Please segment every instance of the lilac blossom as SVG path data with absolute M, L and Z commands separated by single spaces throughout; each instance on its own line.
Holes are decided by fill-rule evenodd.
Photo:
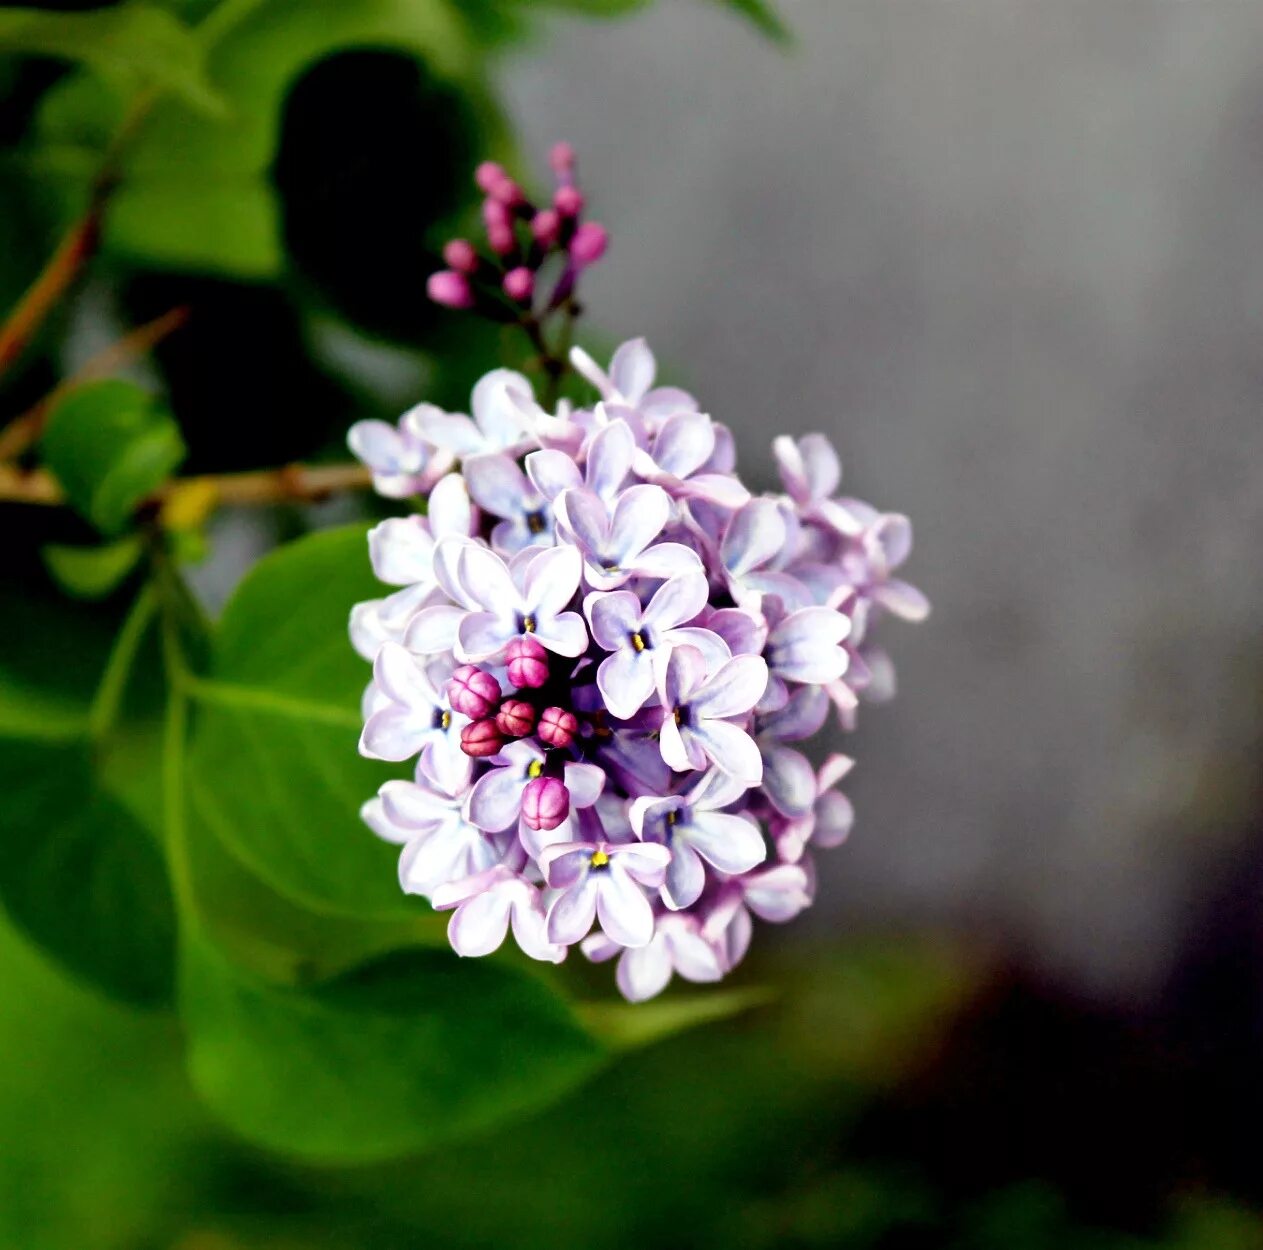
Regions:
M 757 745 L 738 721 L 746 718 L 761 696 L 767 683 L 767 664 L 760 656 L 733 656 L 712 673 L 708 673 L 704 655 L 698 648 L 686 645 L 673 648 L 665 665 L 661 665 L 658 686 L 662 712 L 660 743 L 662 758 L 677 772 L 704 769 L 709 761 L 747 786 L 757 785 L 762 777 L 762 762 Z
M 369 531 L 369 558 L 386 591 L 350 612 L 351 643 L 372 665 L 359 750 L 371 758 L 415 762 L 412 779 L 387 781 L 361 811 L 365 824 L 400 849 L 400 886 L 450 914 L 449 941 L 461 956 L 488 956 L 510 935 L 529 957 L 558 963 L 576 942 L 593 961 L 615 960 L 617 988 L 632 1002 L 654 997 L 675 977 L 698 983 L 720 980 L 744 959 L 756 922 L 787 923 L 812 902 L 816 857 L 848 839 L 854 811 L 839 787 L 852 761 L 812 747 L 835 707 L 843 729 L 853 728 L 861 704 L 893 693 L 894 670 L 877 637 L 887 617 L 922 620 L 929 603 L 902 575 L 912 547 L 908 519 L 840 494 L 841 462 L 823 434 L 781 435 L 772 443 L 783 491 L 754 495 L 737 474 L 733 436 L 685 391 L 657 384 L 657 362 L 643 339 L 629 340 L 604 368 L 577 347 L 569 361 L 595 393 L 578 405 L 538 397 L 526 375 L 496 368 L 474 386 L 468 415 L 419 404 L 397 423 L 360 421 L 348 438 L 386 497 L 416 497 L 417 512 L 384 520 Z M 451 239 L 431 288 L 435 300 L 504 318 L 568 314 L 585 267 L 601 257 L 608 232 L 587 218 L 572 151 L 554 152 L 555 192 L 539 204 L 502 167 L 486 162 L 477 173 L 489 249 Z

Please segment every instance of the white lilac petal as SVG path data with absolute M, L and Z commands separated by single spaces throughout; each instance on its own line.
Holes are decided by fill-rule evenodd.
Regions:
M 830 790 L 821 794 L 815 805 L 815 825 L 812 838 L 812 843 L 823 848 L 831 848 L 841 845 L 848 837 L 854 822 L 854 810 L 849 798 L 837 791 Z
M 621 865 L 612 860 L 605 869 L 592 872 L 588 879 L 597 883 L 596 913 L 602 930 L 613 940 L 626 947 L 634 948 L 646 945 L 653 936 L 654 920 L 652 907 L 642 888 Z
M 519 632 L 515 620 L 495 612 L 482 612 L 462 613 L 456 633 L 455 653 L 463 662 L 478 663 L 498 657 L 507 645 Z
M 410 425 L 422 439 L 455 456 L 462 458 L 486 450 L 485 440 L 474 423 L 468 415 L 447 413 L 431 405 L 419 405 L 408 414 Z
M 663 930 L 675 969 L 684 979 L 697 983 L 711 983 L 721 980 L 724 972 L 715 948 L 703 938 L 691 918 L 681 917 L 665 917 L 658 923 Z
M 464 461 L 463 470 L 470 496 L 484 511 L 503 518 L 516 518 L 542 509 L 545 503 L 516 462 L 503 454 L 480 454 Z
M 766 846 L 759 828 L 745 817 L 731 813 L 694 811 L 690 817 L 686 835 L 688 844 L 704 859 L 719 871 L 732 875 L 749 872 L 766 859 Z
M 669 712 L 681 707 L 705 680 L 707 671 L 704 654 L 697 647 L 679 646 L 672 649 L 665 664 L 659 665 L 657 675 L 659 692 L 662 705 Z
M 380 610 L 383 600 L 372 600 L 357 604 L 351 610 L 348 629 L 350 639 L 354 648 L 361 657 L 370 661 L 374 659 L 379 648 L 384 641 L 396 639 L 395 632 L 386 626 L 382 619 Z
M 751 497 L 749 490 L 737 478 L 722 474 L 700 473 L 692 476 L 681 484 L 681 493 L 693 497 L 699 498 L 728 509 L 738 509 L 750 501 Z
M 656 997 L 670 982 L 673 971 L 672 957 L 663 935 L 655 935 L 649 943 L 639 948 L 621 948 L 615 943 L 609 943 L 614 951 L 623 950 L 616 969 L 616 983 L 620 992 L 629 1002 L 640 1003 Z
M 746 906 L 759 917 L 773 923 L 786 923 L 811 904 L 810 879 L 801 865 L 778 865 L 752 874 L 743 881 L 743 895 Z
M 512 904 L 511 897 L 502 890 L 492 888 L 471 898 L 458 906 L 450 920 L 447 931 L 450 943 L 457 954 L 466 957 L 478 957 L 491 954 L 502 945 L 507 934 Z M 439 896 L 437 890 L 431 903 L 437 908 L 441 905 L 434 900 Z
M 901 619 L 915 623 L 921 622 L 928 617 L 930 610 L 929 600 L 920 590 L 908 583 L 897 579 L 891 579 L 874 587 L 871 592 L 873 599 L 885 609 Z
M 625 342 L 616 349 L 611 360 L 609 380 L 616 392 L 634 407 L 642 399 L 652 386 L 656 373 L 656 363 L 652 352 L 643 338 L 637 338 Z
M 397 845 L 403 845 L 417 835 L 415 830 L 402 828 L 389 819 L 386 813 L 383 801 L 379 795 L 365 802 L 360 809 L 360 818 L 379 838 Z
M 724 640 L 709 629 L 692 627 L 682 627 L 664 632 L 661 640 L 671 646 L 690 646 L 701 652 L 707 671 L 714 671 L 720 668 L 732 657 L 732 653 Z
M 853 770 L 855 762 L 853 758 L 839 753 L 831 753 L 822 764 L 818 772 L 817 779 L 818 788 L 822 792 L 829 789 L 837 784 L 847 776 Z
M 685 736 L 691 745 L 696 744 L 702 753 L 718 767 L 749 787 L 760 784 L 763 776 L 762 756 L 756 743 L 744 730 L 728 721 L 707 719 L 689 729 Z
M 721 544 L 721 556 L 724 566 L 733 576 L 740 578 L 772 560 L 783 549 L 786 539 L 785 521 L 776 502 L 765 499 L 754 499 L 736 512 L 729 522 Z
M 471 397 L 471 408 L 474 419 L 482 435 L 487 450 L 508 450 L 521 441 L 526 432 L 520 406 L 509 393 L 510 389 L 532 395 L 531 383 L 521 374 L 512 370 L 501 368 L 488 372 L 475 384 Z
M 468 537 L 476 531 L 475 516 L 465 479 L 460 473 L 449 473 L 438 481 L 429 494 L 427 505 L 427 518 L 430 530 L 437 540 L 449 535 Z
M 538 494 L 550 503 L 566 490 L 582 488 L 583 478 L 572 457 L 560 451 L 546 449 L 530 453 L 525 460 L 526 473 Z
M 699 413 L 680 413 L 664 421 L 654 441 L 652 459 L 658 470 L 677 479 L 685 479 L 702 467 L 712 454 L 715 443 L 715 431 L 709 416 Z
M 588 644 L 588 635 L 582 616 L 575 612 L 564 612 L 550 619 L 537 621 L 532 635 L 547 649 L 567 658 L 575 658 L 583 654 Z
M 764 765 L 763 788 L 775 808 L 782 814 L 789 817 L 799 817 L 810 811 L 816 796 L 817 782 L 809 761 L 799 752 L 788 747 L 764 745 L 763 753 Z
M 628 720 L 636 714 L 654 694 L 655 684 L 652 655 L 648 650 L 640 652 L 627 648 L 605 657 L 598 669 L 596 679 L 598 688 L 611 715 L 620 720 Z
M 603 791 L 605 783 L 605 772 L 595 765 L 582 762 L 567 762 L 564 767 L 564 779 L 566 787 L 569 792 L 571 805 L 575 808 L 587 808 L 596 803 Z
M 674 770 L 680 772 L 700 769 L 705 767 L 707 754 L 692 732 L 684 734 L 672 714 L 668 712 L 663 722 L 659 739 L 659 745 L 662 759 Z
M 540 617 L 554 618 L 566 608 L 578 588 L 582 569 L 579 553 L 570 547 L 554 547 L 535 555 L 526 566 L 523 593 L 526 611 Z
M 609 540 L 610 520 L 605 506 L 597 496 L 585 488 L 566 490 L 557 497 L 554 506 L 559 521 L 574 537 L 579 546 L 593 559 L 601 559 Z
M 523 767 L 512 765 L 492 768 L 475 782 L 468 799 L 469 819 L 480 828 L 492 832 L 508 829 L 518 818 L 521 807 L 522 795 L 528 779 Z
M 762 615 L 756 615 L 741 608 L 723 608 L 710 613 L 705 624 L 706 628 L 722 638 L 733 655 L 762 653 L 768 634 L 768 628 Z
M 663 542 L 649 546 L 628 562 L 627 572 L 654 579 L 666 579 L 702 571 L 703 567 L 700 557 L 691 547 L 675 542 Z
M 459 627 L 467 615 L 465 609 L 448 605 L 435 605 L 421 610 L 410 621 L 404 633 L 404 644 L 408 650 L 419 655 L 431 655 L 451 651 L 456 642 Z
M 499 614 L 509 611 L 519 598 L 518 590 L 503 559 L 487 548 L 472 544 L 461 547 L 457 569 L 460 588 L 483 609 Z
M 702 894 L 705 885 L 706 875 L 704 863 L 689 839 L 678 837 L 673 840 L 671 861 L 668 866 L 661 890 L 662 901 L 673 910 L 680 910 L 692 906 Z
M 793 691 L 784 705 L 772 714 L 760 717 L 759 728 L 761 736 L 782 741 L 795 741 L 810 737 L 820 730 L 828 716 L 829 696 L 826 690 L 815 686 L 805 686 Z
M 553 888 L 568 889 L 577 884 L 589 871 L 593 853 L 592 844 L 585 842 L 565 842 L 547 846 L 538 857 L 540 868 L 548 885 Z
M 671 506 L 669 496 L 659 487 L 649 484 L 640 484 L 623 491 L 616 499 L 610 526 L 608 551 L 600 553 L 614 559 L 617 564 L 628 564 L 660 535 L 670 516 Z
M 840 486 L 842 472 L 840 460 L 830 440 L 822 434 L 814 433 L 803 436 L 797 444 L 801 450 L 804 475 L 811 498 L 819 500 L 832 496 Z
M 642 609 L 638 597 L 629 591 L 594 592 L 585 596 L 584 611 L 590 625 L 593 639 L 606 651 L 614 652 L 631 646 L 631 635 L 640 628 L 642 620 Z
M 585 937 L 591 929 L 596 917 L 598 885 L 592 874 L 588 873 L 573 887 L 565 890 L 554 899 L 548 911 L 546 930 L 549 941 L 569 946 Z
M 435 543 L 425 519 L 418 516 L 385 519 L 369 531 L 368 542 L 372 567 L 379 580 L 395 586 L 410 586 L 433 578 L 433 555 Z
M 824 684 L 837 679 L 847 670 L 848 658 L 840 643 L 848 635 L 851 624 L 847 616 L 831 608 L 820 606 L 808 606 L 792 612 L 770 632 L 767 642 L 767 654 L 772 668 L 785 679 L 810 684 Z
M 707 603 L 709 588 L 705 575 L 699 571 L 671 578 L 656 590 L 643 612 L 642 621 L 645 626 L 657 630 L 670 630 L 692 621 L 701 614 Z
M 566 958 L 566 946 L 548 940 L 547 933 L 547 920 L 538 889 L 521 882 L 521 888 L 512 904 L 511 921 L 514 937 L 519 947 L 528 957 L 540 961 L 559 963 Z
M 631 470 L 636 447 L 635 436 L 627 420 L 618 419 L 612 421 L 593 437 L 588 447 L 585 477 L 587 487 L 608 505 L 617 495 Z
M 730 718 L 745 714 L 754 707 L 767 684 L 768 670 L 766 661 L 760 656 L 743 655 L 730 658 L 689 697 L 689 704 L 695 713 L 705 718 Z

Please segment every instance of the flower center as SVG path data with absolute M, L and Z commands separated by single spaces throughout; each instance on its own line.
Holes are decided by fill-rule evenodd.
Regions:
M 594 868 L 601 868 L 607 866 L 609 862 L 609 856 L 604 850 L 598 848 L 592 855 L 590 861 L 590 866 Z
M 521 618 L 520 627 L 522 632 L 529 634 L 534 634 L 536 627 L 535 617 L 529 615 L 525 615 Z
M 647 643 L 645 638 L 642 632 L 637 631 L 630 634 L 630 641 L 633 648 L 637 653 L 642 652 L 646 649 Z
M 544 531 L 546 527 L 546 523 L 542 512 L 538 511 L 534 511 L 526 514 L 526 524 L 528 531 L 532 534 L 538 534 Z
M 528 766 L 527 770 L 527 774 L 530 779 L 535 779 L 541 776 L 543 771 L 543 762 L 538 759 L 533 759 Z
M 450 728 L 452 719 L 450 711 L 445 709 L 436 709 L 435 718 L 435 727 L 442 730 L 446 730 Z

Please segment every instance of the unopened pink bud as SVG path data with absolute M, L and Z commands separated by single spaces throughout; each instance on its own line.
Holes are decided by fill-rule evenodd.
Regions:
M 492 194 L 496 186 L 510 177 L 507 172 L 498 162 L 484 161 L 477 166 L 474 175 L 475 185 L 485 194 Z
M 496 723 L 503 736 L 518 738 L 530 734 L 535 727 L 536 711 L 532 705 L 522 700 L 506 699 L 500 706 L 496 719 Z
M 554 209 L 545 209 L 536 213 L 531 223 L 532 234 L 537 243 L 546 248 L 553 246 L 559 238 L 561 226 L 560 214 Z
M 540 715 L 538 726 L 538 734 L 541 740 L 554 747 L 563 748 L 571 744 L 578 730 L 577 718 L 571 712 L 556 706 L 549 706 Z
M 512 209 L 524 203 L 526 199 L 525 193 L 519 184 L 506 176 L 493 187 L 488 193 L 491 197 L 508 208 Z
M 467 240 L 458 238 L 450 241 L 444 246 L 442 253 L 445 263 L 453 270 L 466 274 L 473 274 L 478 269 L 479 260 L 475 247 Z
M 514 301 L 525 303 L 530 300 L 534 287 L 534 274 L 530 269 L 524 266 L 519 266 L 509 271 L 505 276 L 502 283 L 502 288 L 507 296 Z
M 522 818 L 528 827 L 534 830 L 552 830 L 561 824 L 569 815 L 570 799 L 568 789 L 560 779 L 551 777 L 537 777 L 528 782 L 523 792 L 521 811 Z
M 577 267 L 584 268 L 600 260 L 608 247 L 608 233 L 604 227 L 594 222 L 588 222 L 579 226 L 570 244 L 570 254 Z
M 504 745 L 505 739 L 494 719 L 484 719 L 471 722 L 461 730 L 461 749 L 468 756 L 479 758 L 496 755 Z
M 575 162 L 575 154 L 573 146 L 569 143 L 564 141 L 559 141 L 553 145 L 550 151 L 549 160 L 552 170 L 559 176 L 567 177 L 573 173 Z
M 506 256 L 512 253 L 516 247 L 516 239 L 512 227 L 507 226 L 488 226 L 487 231 L 488 241 L 491 248 L 497 255 Z
M 576 217 L 582 210 L 585 202 L 582 193 L 575 187 L 567 185 L 558 188 L 553 197 L 553 205 L 562 216 Z
M 535 638 L 525 635 L 512 640 L 507 647 L 506 658 L 508 677 L 514 686 L 520 689 L 538 688 L 544 685 L 549 676 L 547 652 Z
M 464 274 L 449 270 L 440 270 L 430 275 L 427 280 L 426 289 L 428 297 L 434 302 L 446 307 L 457 309 L 467 309 L 474 305 L 474 296 L 467 278 Z
M 476 720 L 482 720 L 494 714 L 500 702 L 502 693 L 499 684 L 493 675 L 473 665 L 464 665 L 454 671 L 449 680 L 447 690 L 449 701 L 453 709 Z

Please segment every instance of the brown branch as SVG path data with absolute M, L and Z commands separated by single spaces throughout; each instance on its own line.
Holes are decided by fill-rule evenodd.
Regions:
M 89 359 L 82 367 L 0 431 L 0 462 L 15 460 L 39 439 L 51 409 L 71 390 L 87 382 L 109 376 L 122 366 L 145 355 L 156 345 L 187 322 L 190 311 L 185 307 L 178 307 L 157 318 L 134 329 Z
M 174 492 L 197 488 L 213 493 L 215 504 L 223 506 L 257 506 L 290 502 L 318 502 L 334 494 L 369 488 L 372 480 L 370 470 L 359 464 L 314 465 L 289 465 L 275 469 L 218 475 L 206 475 L 172 479 L 142 504 L 142 508 L 159 508 Z M 54 477 L 45 470 L 24 471 L 9 464 L 0 464 L 0 503 L 11 502 L 56 507 L 66 502 L 64 493 Z
M 77 280 L 99 245 L 105 209 L 118 183 L 121 157 L 147 116 L 157 95 L 157 91 L 149 88 L 136 97 L 105 152 L 101 166 L 90 185 L 88 203 L 83 213 L 70 227 L 50 259 L 0 326 L 0 376 L 19 358 L 36 335 L 51 312 Z

